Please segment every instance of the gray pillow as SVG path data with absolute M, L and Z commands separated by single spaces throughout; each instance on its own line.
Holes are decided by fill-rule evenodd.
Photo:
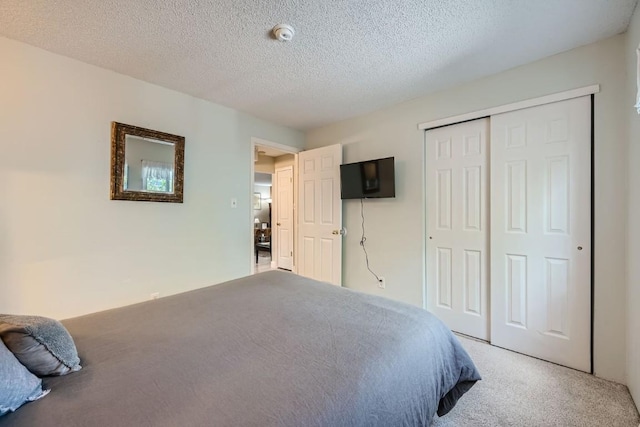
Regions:
M 49 390 L 43 391 L 42 386 L 42 380 L 36 377 L 25 368 L 7 348 L 0 340 L 0 377 L 1 381 L 0 394 L 0 416 L 4 415 L 9 412 L 13 412 L 25 403 L 39 399 L 47 394 Z
M 35 316 L 0 315 L 0 337 L 6 346 L 27 369 L 38 376 L 58 375 L 64 375 L 81 369 L 80 362 L 75 345 L 71 336 L 61 323 L 53 319 Z

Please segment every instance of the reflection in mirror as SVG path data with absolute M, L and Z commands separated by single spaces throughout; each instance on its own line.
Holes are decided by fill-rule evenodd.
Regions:
M 114 122 L 112 124 L 111 199 L 124 200 L 173 202 L 183 203 L 184 137 Z
M 123 191 L 142 191 L 168 193 L 174 193 L 174 170 L 175 148 L 172 143 L 129 135 L 125 135 L 125 161 L 123 183 Z

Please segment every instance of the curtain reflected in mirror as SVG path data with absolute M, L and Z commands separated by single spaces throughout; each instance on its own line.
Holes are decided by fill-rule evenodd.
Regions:
M 182 202 L 184 143 L 183 137 L 114 122 L 112 126 L 112 161 L 111 198 L 119 200 Z
M 142 191 L 151 191 L 173 193 L 173 177 L 174 169 L 173 164 L 168 163 L 156 162 L 146 160 L 142 160 Z

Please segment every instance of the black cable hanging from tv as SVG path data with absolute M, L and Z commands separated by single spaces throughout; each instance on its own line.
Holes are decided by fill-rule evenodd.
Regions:
M 382 281 L 378 275 L 370 268 L 369 263 L 368 254 L 365 245 L 366 240 L 365 233 L 365 223 L 363 198 L 361 198 L 361 207 L 362 229 L 362 236 L 360 242 L 360 244 L 365 254 L 366 266 L 369 272 L 376 278 L 378 282 Z

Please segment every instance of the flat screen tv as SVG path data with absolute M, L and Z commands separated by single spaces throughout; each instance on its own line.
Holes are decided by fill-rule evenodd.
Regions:
M 340 166 L 341 186 L 341 199 L 347 199 L 380 198 L 391 198 L 395 197 L 395 184 L 394 157 L 385 158 L 365 161 L 356 163 L 344 164 Z

